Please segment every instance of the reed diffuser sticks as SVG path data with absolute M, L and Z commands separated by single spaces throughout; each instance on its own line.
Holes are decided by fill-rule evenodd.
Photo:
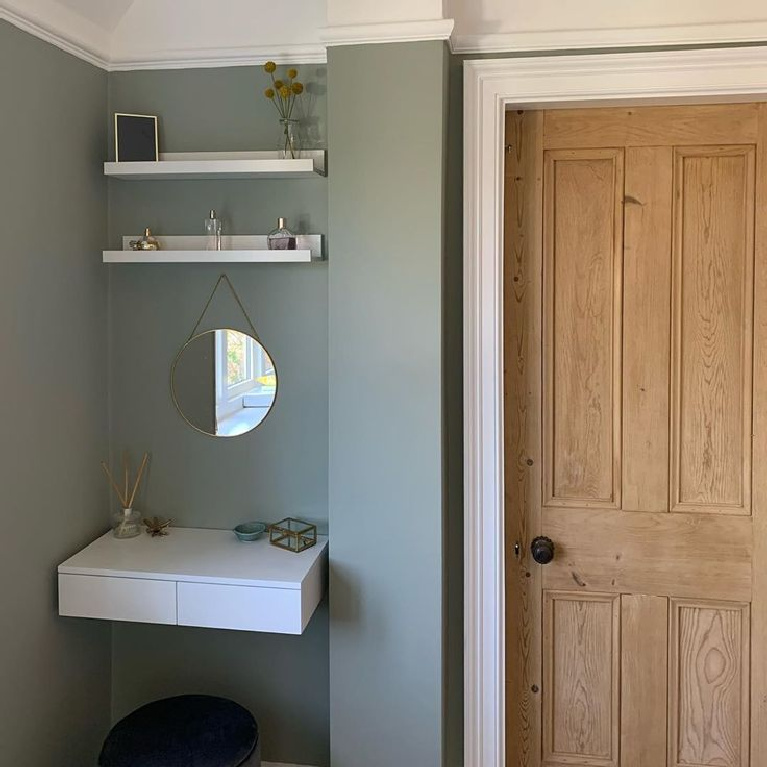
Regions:
M 135 481 L 131 491 L 129 479 L 130 469 L 127 453 L 123 455 L 124 481 L 124 489 L 121 490 L 114 478 L 112 473 L 106 463 L 102 460 L 101 465 L 123 509 L 131 509 L 140 485 L 149 457 L 148 453 L 144 453 Z
M 120 512 L 113 515 L 113 523 L 112 527 L 114 536 L 118 538 L 133 538 L 140 534 L 141 515 L 132 508 L 135 499 L 149 458 L 148 454 L 144 453 L 137 475 L 131 489 L 130 476 L 130 467 L 127 451 L 122 458 L 122 477 L 118 476 L 124 482 L 121 488 L 105 461 L 100 462 L 112 488 L 115 492 L 120 503 L 121 508 Z

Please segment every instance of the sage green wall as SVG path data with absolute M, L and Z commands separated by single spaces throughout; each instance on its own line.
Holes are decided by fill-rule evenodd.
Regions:
M 98 464 L 107 451 L 106 328 L 106 282 L 100 252 L 106 233 L 106 186 L 100 166 L 105 149 L 106 74 L 0 21 L 0 209 L 4 218 L 0 238 L 0 341 L 3 395 L 0 401 L 0 485 L 2 493 L 0 564 L 2 628 L 0 632 L 0 765 L 32 767 L 82 767 L 93 764 L 109 724 L 110 624 L 57 617 L 56 566 L 107 528 L 107 492 Z
M 443 195 L 444 191 L 447 63 L 442 42 L 335 47 L 329 50 L 329 224 L 332 241 L 330 279 L 330 447 L 329 459 L 331 558 L 331 750 L 333 767 L 391 767 L 395 765 L 438 767 L 443 760 L 443 622 L 443 517 L 446 512 L 443 341 Z
M 151 451 L 153 461 L 139 508 L 148 513 L 173 516 L 179 525 L 227 529 L 250 518 L 274 521 L 290 514 L 315 521 L 326 531 L 328 515 L 328 262 L 302 265 L 138 265 L 109 267 L 111 450 Z M 190 691 L 229 696 L 254 711 L 262 727 L 264 759 L 327 767 L 329 760 L 329 663 L 327 606 L 322 604 L 303 637 L 169 627 L 119 624 L 114 625 L 113 713 L 116 718 L 151 699 Z M 230 276 L 280 374 L 277 408 L 254 434 L 232 439 L 211 439 L 192 430 L 174 410 L 169 391 L 170 365 L 192 330 L 217 279 L 224 270 Z M 232 68 L 116 73 L 110 75 L 109 110 L 160 114 L 162 151 L 238 151 L 276 148 L 279 135 L 275 109 L 261 94 L 267 77 L 260 68 Z M 275 227 L 277 216 L 287 216 L 289 224 L 305 232 L 327 234 L 327 179 L 297 181 L 109 182 L 109 239 L 118 248 L 122 234 L 135 234 L 150 225 L 159 234 L 200 234 L 208 209 L 217 208 L 227 233 L 265 233 Z M 312 65 L 299 68 L 308 86 L 308 117 L 312 143 L 325 144 L 326 68 Z M 245 330 L 245 322 L 225 288 L 218 296 L 201 329 L 223 324 Z

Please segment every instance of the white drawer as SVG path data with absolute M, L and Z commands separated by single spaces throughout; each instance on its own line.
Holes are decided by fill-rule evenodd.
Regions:
M 143 579 L 61 574 L 59 578 L 59 615 L 122 621 L 176 625 L 176 583 L 172 581 Z
M 275 633 L 301 634 L 304 626 L 302 611 L 302 589 L 290 589 L 178 582 L 178 625 Z

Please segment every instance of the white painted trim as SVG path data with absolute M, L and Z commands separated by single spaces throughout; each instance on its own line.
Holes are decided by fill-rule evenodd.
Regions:
M 529 51 L 585 49 L 670 45 L 690 45 L 743 43 L 759 43 L 767 40 L 767 20 L 760 19 L 746 22 L 714 23 L 623 28 L 564 30 L 537 30 L 481 35 L 456 35 L 453 39 L 453 49 L 456 54 L 522 52 Z
M 767 46 L 697 51 L 567 56 L 465 62 L 464 151 L 464 223 L 465 547 L 465 764 L 469 767 L 501 767 L 505 764 L 504 635 L 503 409 L 502 325 L 503 123 L 506 108 L 546 107 L 553 108 L 587 102 L 595 105 L 724 102 L 767 99 Z
M 409 21 L 355 25 L 334 26 L 326 28 L 321 35 L 323 41 L 329 46 L 385 43 L 436 40 L 448 40 L 451 36 L 454 26 L 454 19 L 436 19 L 430 20 Z
M 55 46 L 63 51 L 102 69 L 109 69 L 108 61 L 103 51 L 98 51 L 95 47 L 85 46 L 71 37 L 54 30 L 29 17 L 23 16 L 4 2 L 0 0 L 0 20 L 7 21 L 17 28 Z
M 294 764 L 266 762 L 262 762 L 261 767 L 308 767 L 310 766 Z
M 160 51 L 144 53 L 135 56 L 116 57 L 109 62 L 108 67 L 110 71 L 228 67 L 261 65 L 271 60 L 277 60 L 281 64 L 322 64 L 327 62 L 327 48 L 321 44 L 295 44 L 283 46 L 262 46 L 251 48 L 192 48 L 174 51 Z

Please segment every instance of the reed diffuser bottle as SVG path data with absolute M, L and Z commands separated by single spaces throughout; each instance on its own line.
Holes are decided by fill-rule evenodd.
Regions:
M 102 467 L 120 503 L 120 510 L 112 514 L 112 527 L 113 535 L 117 538 L 124 539 L 133 538 L 140 535 L 142 518 L 140 512 L 133 509 L 133 504 L 141 482 L 148 460 L 148 454 L 144 453 L 140 467 L 131 490 L 130 477 L 130 469 L 127 454 L 123 455 L 123 468 L 124 482 L 121 488 L 106 463 L 102 461 Z
M 112 529 L 114 537 L 121 539 L 134 538 L 141 534 L 141 514 L 137 511 L 130 508 L 125 508 L 112 513 Z

